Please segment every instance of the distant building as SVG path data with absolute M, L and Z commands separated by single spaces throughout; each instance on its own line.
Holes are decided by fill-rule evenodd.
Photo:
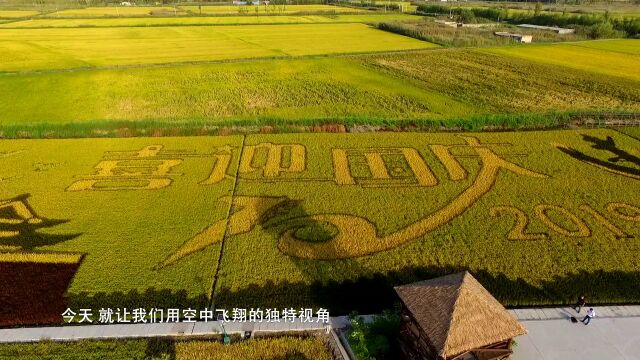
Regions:
M 527 330 L 467 271 L 434 279 L 396 287 L 395 289 L 401 300 L 403 307 L 403 312 L 400 336 L 400 347 L 407 360 L 421 359 L 446 360 L 484 360 L 505 359 L 512 353 L 511 346 L 514 337 L 526 334 Z
M 522 43 L 531 43 L 533 38 L 532 35 L 526 35 L 513 33 L 505 32 L 494 32 L 494 35 L 500 37 L 505 37 L 513 39 L 515 41 Z
M 516 26 L 523 28 L 541 30 L 553 31 L 559 34 L 571 34 L 575 32 L 575 29 L 565 28 L 546 26 L 535 25 L 529 24 L 521 24 Z

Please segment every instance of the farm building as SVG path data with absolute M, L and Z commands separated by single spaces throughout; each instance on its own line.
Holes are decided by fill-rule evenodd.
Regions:
M 500 37 L 505 37 L 513 39 L 515 41 L 522 43 L 531 43 L 533 38 L 532 35 L 526 35 L 513 33 L 505 32 L 494 32 L 494 35 Z
M 527 333 L 526 329 L 468 272 L 463 272 L 397 287 L 395 289 L 401 300 L 403 307 L 402 322 L 399 341 L 401 349 L 407 359 L 460 360 L 482 360 L 505 359 L 512 353 L 511 347 L 513 338 Z
M 542 30 L 553 31 L 561 35 L 566 34 L 571 34 L 575 32 L 575 29 L 565 28 L 546 26 L 535 25 L 529 24 L 519 24 L 521 25 L 516 25 L 521 28 L 531 29 Z

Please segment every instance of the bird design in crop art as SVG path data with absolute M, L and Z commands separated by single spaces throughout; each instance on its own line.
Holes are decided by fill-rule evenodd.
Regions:
M 578 150 L 562 145 L 555 145 L 559 150 L 582 162 L 596 167 L 614 174 L 625 176 L 633 179 L 640 180 L 640 158 L 622 149 L 618 148 L 613 138 L 609 135 L 604 139 L 584 134 L 582 139 L 591 144 L 591 148 L 598 150 L 602 155 L 606 152 L 615 155 L 606 160 L 593 156 L 587 154 Z

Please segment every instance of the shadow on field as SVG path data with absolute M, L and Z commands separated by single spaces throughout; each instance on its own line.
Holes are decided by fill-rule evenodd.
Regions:
M 446 267 L 411 267 L 385 275 L 380 274 L 339 283 L 334 281 L 324 282 L 315 281 L 310 284 L 282 282 L 277 284 L 269 281 L 261 285 L 254 284 L 242 290 L 233 292 L 226 288 L 220 289 L 217 295 L 217 307 L 259 307 L 263 308 L 306 307 L 319 307 L 328 308 L 333 316 L 347 314 L 354 310 L 362 314 L 379 312 L 385 309 L 392 308 L 398 300 L 393 289 L 394 286 L 432 278 L 464 270 L 464 268 Z M 591 303 L 640 303 L 640 272 L 598 271 L 592 272 L 582 271 L 564 276 L 557 276 L 552 280 L 542 282 L 540 286 L 535 286 L 522 279 L 512 280 L 501 274 L 491 274 L 485 271 L 472 271 L 473 275 L 499 300 L 504 304 L 511 307 L 528 306 L 562 305 L 572 303 L 577 296 L 584 293 Z
M 295 350 L 292 350 L 281 356 L 272 357 L 271 359 L 274 360 L 313 360 L 307 356 L 303 353 L 299 351 Z
M 150 338 L 146 340 L 147 342 L 145 352 L 145 358 L 150 359 L 176 360 L 176 350 L 175 341 L 170 338 Z
M 67 306 L 64 295 L 81 263 L 44 263 L 22 262 L 0 262 L 0 326 L 28 325 L 39 324 L 60 324 L 63 320 L 62 314 Z
M 640 158 L 617 147 L 614 140 L 611 136 L 607 136 L 606 139 L 602 139 L 584 134 L 582 136 L 584 141 L 591 144 L 591 148 L 609 153 L 613 156 L 606 160 L 602 160 L 598 158 L 591 156 L 572 148 L 559 147 L 560 150 L 573 158 L 586 163 L 597 166 L 624 176 L 635 178 L 640 175 Z
M 11 235 L 0 236 L 0 245 L 18 247 L 24 250 L 32 250 L 36 247 L 54 245 L 66 241 L 71 240 L 81 235 L 80 233 L 62 235 L 42 233 L 38 230 L 51 228 L 57 225 L 68 223 L 71 220 L 66 220 L 50 219 L 38 216 L 35 210 L 28 202 L 31 195 L 27 193 L 8 199 L 0 200 L 0 232 Z
M 76 309 L 85 308 L 92 308 L 96 314 L 100 308 L 110 308 L 114 309 L 121 308 L 126 308 L 130 310 L 134 308 L 143 308 L 148 310 L 151 308 L 166 309 L 171 308 L 185 308 L 202 309 L 208 306 L 208 297 L 204 295 L 190 297 L 185 290 L 175 291 L 167 289 L 158 289 L 151 287 L 141 292 L 137 290 L 132 290 L 125 292 L 113 292 L 109 293 L 101 292 L 93 294 L 85 292 L 68 295 L 68 302 L 72 308 Z

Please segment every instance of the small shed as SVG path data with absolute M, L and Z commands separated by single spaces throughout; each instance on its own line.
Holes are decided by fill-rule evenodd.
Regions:
M 505 37 L 521 43 L 531 43 L 532 41 L 532 35 L 528 35 L 518 34 L 506 32 L 494 32 L 494 35 L 500 37 Z
M 401 349 L 407 359 L 462 360 L 482 360 L 505 359 L 512 353 L 511 346 L 514 337 L 528 333 L 526 329 L 467 271 L 446 276 L 396 287 L 395 289 L 403 304 L 403 317 L 399 341 Z

